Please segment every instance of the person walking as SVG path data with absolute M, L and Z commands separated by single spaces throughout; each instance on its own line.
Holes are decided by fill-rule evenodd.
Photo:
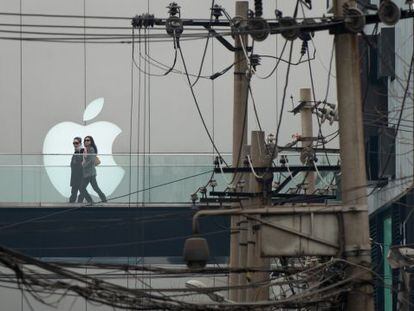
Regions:
M 90 195 L 86 189 L 89 184 L 90 183 L 94 191 L 97 193 L 101 200 L 101 202 L 107 202 L 106 197 L 99 187 L 96 180 L 96 167 L 95 169 L 96 161 L 96 157 L 98 150 L 95 144 L 94 140 L 92 136 L 86 136 L 84 139 L 84 148 L 82 165 L 83 169 L 83 177 L 81 185 L 80 190 L 81 195 L 86 199 L 88 203 L 94 203 Z
M 80 203 L 83 201 L 83 197 L 80 193 L 78 197 L 78 193 L 82 182 L 83 176 L 83 170 L 82 163 L 83 159 L 82 152 L 83 154 L 82 141 L 82 137 L 76 137 L 73 139 L 74 153 L 72 156 L 70 165 L 71 167 L 71 177 L 70 181 L 71 191 L 71 195 L 68 202 L 72 203 L 76 202 Z

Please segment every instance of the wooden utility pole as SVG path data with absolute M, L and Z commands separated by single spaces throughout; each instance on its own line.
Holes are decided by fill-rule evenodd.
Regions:
M 233 137 L 232 160 L 233 167 L 239 167 L 244 160 L 242 156 L 243 146 L 247 144 L 247 111 L 248 81 L 247 72 L 248 66 L 247 61 L 242 48 L 242 44 L 247 48 L 248 39 L 248 35 L 244 33 L 234 37 L 235 41 L 234 82 L 234 95 L 233 118 Z M 231 221 L 230 254 L 230 268 L 235 268 L 239 267 L 239 230 L 236 228 L 239 226 L 240 216 L 232 216 Z M 236 16 L 246 21 L 248 12 L 248 1 L 236 1 Z M 239 285 L 239 275 L 234 273 L 229 275 L 229 285 L 230 287 Z M 229 294 L 229 298 L 234 301 L 238 301 L 238 291 L 231 289 Z M 233 185 L 236 186 L 240 180 L 241 174 L 236 172 L 233 181 Z
M 335 34 L 336 71 L 339 117 L 342 197 L 343 204 L 352 205 L 356 204 L 367 207 L 366 178 L 363 127 L 359 55 L 358 48 L 358 39 L 356 34 L 347 33 Z M 351 213 L 343 213 L 345 247 L 344 252 L 345 258 L 352 264 L 346 271 L 348 277 L 353 278 L 354 288 L 347 295 L 347 311 L 369 311 L 374 310 L 373 297 L 373 288 L 370 283 L 372 276 L 368 271 L 371 262 L 370 251 L 368 209 L 364 208 Z M 356 5 L 354 1 L 342 0 L 335 0 L 335 16 L 344 17 L 344 5 Z

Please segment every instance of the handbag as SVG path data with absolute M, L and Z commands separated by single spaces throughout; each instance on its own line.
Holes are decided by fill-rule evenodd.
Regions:
M 101 163 L 101 161 L 99 157 L 97 155 L 95 158 L 95 166 L 99 166 Z

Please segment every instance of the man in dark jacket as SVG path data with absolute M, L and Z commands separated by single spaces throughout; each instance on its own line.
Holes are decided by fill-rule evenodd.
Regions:
M 80 188 L 83 176 L 83 171 L 82 162 L 83 158 L 82 154 L 84 149 L 82 147 L 82 138 L 78 137 L 73 138 L 74 153 L 71 160 L 71 178 L 70 182 L 71 190 L 71 195 L 69 201 L 70 203 L 74 203 L 77 197 L 77 203 L 82 203 L 84 198 L 82 194 L 77 195 Z

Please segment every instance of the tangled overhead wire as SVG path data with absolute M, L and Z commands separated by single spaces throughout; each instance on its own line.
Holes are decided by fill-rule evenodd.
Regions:
M 268 270 L 270 280 L 233 287 L 236 288 L 271 288 L 274 293 L 270 300 L 251 303 L 238 303 L 227 300 L 220 302 L 198 304 L 187 298 L 195 295 L 222 292 L 230 288 L 226 286 L 203 287 L 202 291 L 196 288 L 157 288 L 150 286 L 145 286 L 138 288 L 130 288 L 108 281 L 109 277 L 106 273 L 91 275 L 76 272 L 76 268 L 109 269 L 127 273 L 128 271 L 141 270 L 142 274 L 134 274 L 138 282 L 146 284 L 144 279 L 153 275 L 158 275 L 164 278 L 172 277 L 176 278 L 180 275 L 188 277 L 202 276 L 233 273 L 247 273 L 262 272 L 266 270 L 249 269 L 209 268 L 189 273 L 186 269 L 173 269 L 139 266 L 84 264 L 77 265 L 49 263 L 30 257 L 0 246 L 0 265 L 12 271 L 14 275 L 2 273 L 0 277 L 0 284 L 15 284 L 43 304 L 50 304 L 53 298 L 56 305 L 61 300 L 55 298 L 73 293 L 90 301 L 121 309 L 146 310 L 152 309 L 173 310 L 242 310 L 272 310 L 276 308 L 301 308 L 315 306 L 333 307 L 344 302 L 343 294 L 357 286 L 358 273 L 352 278 L 347 278 L 343 271 L 349 266 L 345 260 L 335 259 L 322 260 L 315 257 L 292 258 L 290 259 L 282 258 Z M 367 268 L 361 269 L 361 273 L 366 272 Z

